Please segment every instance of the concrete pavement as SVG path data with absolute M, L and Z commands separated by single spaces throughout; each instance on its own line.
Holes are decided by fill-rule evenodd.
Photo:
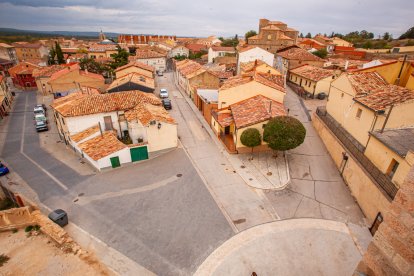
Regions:
M 238 234 L 226 242 L 212 253 L 200 267 L 195 274 L 196 276 L 225 275 L 250 275 L 254 272 L 259 276 L 270 275 L 342 275 L 347 276 L 352 274 L 362 255 L 355 243 L 353 235 L 345 223 L 318 219 L 293 219 L 274 222 L 257 226 L 249 229 Z

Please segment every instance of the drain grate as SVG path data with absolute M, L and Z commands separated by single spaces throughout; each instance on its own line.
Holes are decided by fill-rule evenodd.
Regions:
M 182 177 L 182 174 L 178 174 L 175 176 L 179 177 Z
M 76 202 L 80 199 L 76 199 L 74 200 L 72 201 L 75 202 Z
M 243 219 L 234 220 L 233 223 L 236 224 L 240 224 L 246 222 L 246 219 L 243 218 Z
M 84 193 L 79 193 L 78 195 L 79 197 L 84 195 Z

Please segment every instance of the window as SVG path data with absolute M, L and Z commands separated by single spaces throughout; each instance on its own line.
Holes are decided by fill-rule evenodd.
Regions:
M 356 118 L 359 119 L 361 118 L 362 110 L 363 109 L 358 108 L 356 115 Z
M 65 125 L 65 121 L 63 117 L 61 117 L 61 120 L 64 125 Z
M 271 40 L 272 39 L 272 35 L 269 34 L 267 37 L 268 40 Z
M 332 76 L 332 79 L 335 79 L 335 76 Z
M 399 164 L 394 158 L 391 162 L 389 167 L 387 171 L 387 175 L 392 179 L 394 175 L 398 168 Z
M 308 87 L 312 86 L 311 85 L 311 82 L 309 81 Z
M 266 124 L 263 124 L 262 126 L 263 130 L 266 126 Z

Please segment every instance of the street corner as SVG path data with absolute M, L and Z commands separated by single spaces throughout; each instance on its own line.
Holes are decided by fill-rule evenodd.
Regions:
M 320 219 L 293 219 L 269 223 L 253 227 L 238 234 L 227 241 L 213 252 L 201 265 L 194 275 L 251 275 L 255 273 L 259 275 L 302 275 L 304 270 L 309 275 L 351 275 L 361 257 L 361 253 L 355 243 L 347 225 L 343 223 Z

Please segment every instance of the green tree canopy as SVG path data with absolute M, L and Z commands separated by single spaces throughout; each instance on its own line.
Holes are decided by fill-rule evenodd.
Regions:
M 61 48 L 58 42 L 55 42 L 55 47 L 56 57 L 58 64 L 62 64 L 66 63 L 64 59 L 64 56 Z
M 81 59 L 79 64 L 82 70 L 88 70 L 88 71 L 93 73 L 102 74 L 106 72 L 110 71 L 110 67 L 109 69 L 108 66 L 102 64 L 96 61 L 95 59 L 86 57 L 82 59 Z
M 296 148 L 303 143 L 306 135 L 306 129 L 300 121 L 295 118 L 288 116 L 278 116 L 268 121 L 264 129 L 263 140 L 268 143 L 269 147 L 274 150 L 284 151 Z
M 260 145 L 261 143 L 261 135 L 258 129 L 254 128 L 247 128 L 249 129 L 244 130 L 241 135 L 240 138 L 241 143 L 245 146 L 253 149 L 255 147 Z
M 414 26 L 413 26 L 400 36 L 399 39 L 401 39 L 414 38 Z
M 128 64 L 128 62 L 129 52 L 119 46 L 117 46 L 117 53 L 111 55 L 111 56 L 113 59 L 114 60 L 110 63 L 110 67 L 113 69 L 115 69 L 124 65 Z
M 253 30 L 249 30 L 251 31 L 246 32 L 245 37 L 245 39 L 249 39 L 247 38 L 257 35 L 257 32 Z
M 308 32 L 305 37 L 306 38 L 312 38 L 312 36 L 310 32 Z
M 384 41 L 385 40 L 389 40 L 391 36 L 390 36 L 389 32 L 385 32 L 383 36 Z
M 321 58 L 326 58 L 326 57 L 328 53 L 326 49 L 325 48 L 318 50 L 314 52 L 311 53 Z
M 221 46 L 228 47 L 235 47 L 239 44 L 238 35 L 236 34 L 234 38 L 231 38 L 222 40 Z
M 53 65 L 57 62 L 55 60 L 56 56 L 56 53 L 54 48 L 53 45 L 49 52 L 48 63 L 49 65 Z

